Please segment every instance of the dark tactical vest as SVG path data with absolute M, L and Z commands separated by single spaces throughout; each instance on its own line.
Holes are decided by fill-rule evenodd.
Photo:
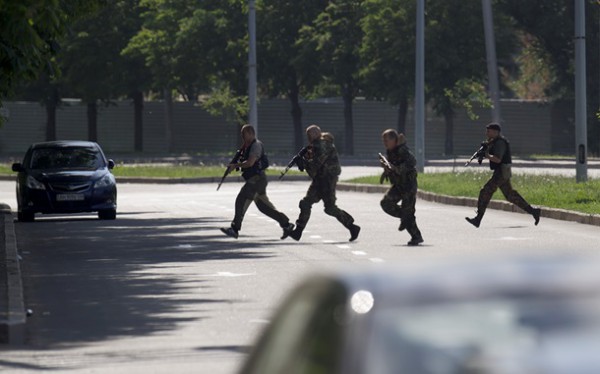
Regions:
M 252 167 L 242 169 L 242 176 L 246 181 L 256 175 L 264 174 L 264 170 L 268 168 L 269 164 L 268 159 L 264 150 L 264 145 L 259 141 L 256 138 L 244 151 L 239 161 L 243 162 L 249 159 L 252 146 L 257 142 L 258 142 L 262 149 L 261 156 L 256 161 Z
M 501 160 L 501 163 L 490 162 L 490 169 L 495 170 L 500 168 L 502 164 L 508 165 L 512 164 L 512 159 L 511 155 L 510 144 L 506 138 L 500 136 L 494 140 L 490 146 L 488 152 L 489 154 L 494 155 L 494 149 L 498 141 L 499 142 L 504 142 L 506 146 L 505 152 Z

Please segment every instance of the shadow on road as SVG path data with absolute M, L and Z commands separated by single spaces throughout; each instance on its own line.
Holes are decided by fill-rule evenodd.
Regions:
M 211 217 L 193 218 L 148 218 L 138 215 L 124 213 L 115 222 L 84 218 L 45 218 L 32 223 L 16 223 L 18 242 L 24 258 L 23 267 L 27 308 L 33 309 L 34 314 L 28 321 L 28 347 L 36 349 L 43 348 L 54 349 L 69 348 L 85 343 L 120 337 L 131 337 L 168 332 L 176 329 L 177 324 L 209 318 L 209 304 L 235 301 L 207 297 L 211 284 L 211 279 L 187 272 L 178 272 L 177 268 L 186 267 L 188 263 L 218 260 L 248 260 L 266 258 L 275 255 L 267 249 L 277 242 L 233 241 L 215 233 L 217 228 L 224 225 L 224 219 Z M 198 304 L 207 305 L 205 314 Z

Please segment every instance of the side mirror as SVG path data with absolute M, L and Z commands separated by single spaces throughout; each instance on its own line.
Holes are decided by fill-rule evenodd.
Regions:
M 109 159 L 108 162 L 108 169 L 111 170 L 115 167 L 115 162 L 111 159 Z
M 16 163 L 12 164 L 12 171 L 15 172 L 20 172 L 24 171 L 24 169 L 21 163 Z

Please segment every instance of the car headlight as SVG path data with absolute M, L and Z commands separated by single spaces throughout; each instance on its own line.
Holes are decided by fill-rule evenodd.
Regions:
M 94 188 L 102 188 L 110 186 L 114 184 L 114 180 L 111 174 L 107 174 L 96 182 L 94 186 Z
M 28 176 L 26 182 L 26 186 L 31 189 L 41 190 L 45 190 L 46 189 L 44 184 L 39 181 L 32 176 Z

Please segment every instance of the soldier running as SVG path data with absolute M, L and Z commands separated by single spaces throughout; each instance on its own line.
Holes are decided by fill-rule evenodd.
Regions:
M 229 236 L 237 239 L 242 223 L 245 214 L 250 204 L 254 201 L 259 211 L 278 222 L 283 231 L 281 239 L 285 239 L 294 229 L 294 225 L 289 222 L 289 218 L 284 214 L 276 210 L 266 194 L 267 178 L 264 171 L 268 166 L 268 161 L 264 149 L 263 143 L 257 139 L 254 128 L 250 125 L 244 125 L 241 130 L 241 135 L 244 142 L 240 159 L 238 163 L 227 165 L 231 170 L 241 168 L 243 177 L 246 182 L 239 192 L 235 202 L 235 216 L 229 228 L 221 228 L 222 232 Z
M 424 241 L 416 222 L 415 213 L 415 209 L 417 189 L 417 179 L 416 160 L 406 144 L 406 140 L 403 134 L 399 134 L 393 129 L 387 129 L 382 134 L 383 144 L 387 151 L 387 160 L 389 164 L 382 158 L 381 165 L 384 169 L 381 179 L 381 184 L 385 179 L 389 179 L 392 185 L 386 193 L 381 201 L 381 207 L 388 214 L 394 217 L 400 218 L 401 222 L 399 228 L 400 232 L 406 229 L 411 236 L 411 240 L 406 244 L 410 246 L 416 246 Z M 401 200 L 401 206 L 397 205 Z
M 296 223 L 296 228 L 288 235 L 299 242 L 302 233 L 310 218 L 312 205 L 323 199 L 326 214 L 333 216 L 349 230 L 350 234 L 350 241 L 354 241 L 358 236 L 360 231 L 360 227 L 354 224 L 354 219 L 346 212 L 338 208 L 336 204 L 336 186 L 341 169 L 338 154 L 333 142 L 333 136 L 328 133 L 322 133 L 320 128 L 313 124 L 306 129 L 306 132 L 310 148 L 303 160 L 303 166 L 312 179 L 312 182 L 305 196 L 299 203 L 300 213 Z
M 511 156 L 510 145 L 507 139 L 501 135 L 501 126 L 496 123 L 491 123 L 486 126 L 486 133 L 488 140 L 488 147 L 484 158 L 490 159 L 490 168 L 494 172 L 491 178 L 480 191 L 477 208 L 477 215 L 473 218 L 466 217 L 465 219 L 474 226 L 478 228 L 488 205 L 494 193 L 499 187 L 506 199 L 533 216 L 535 225 L 539 223 L 541 211 L 539 208 L 533 208 L 517 191 L 513 189 L 510 181 L 511 175 L 511 165 L 512 161 Z

